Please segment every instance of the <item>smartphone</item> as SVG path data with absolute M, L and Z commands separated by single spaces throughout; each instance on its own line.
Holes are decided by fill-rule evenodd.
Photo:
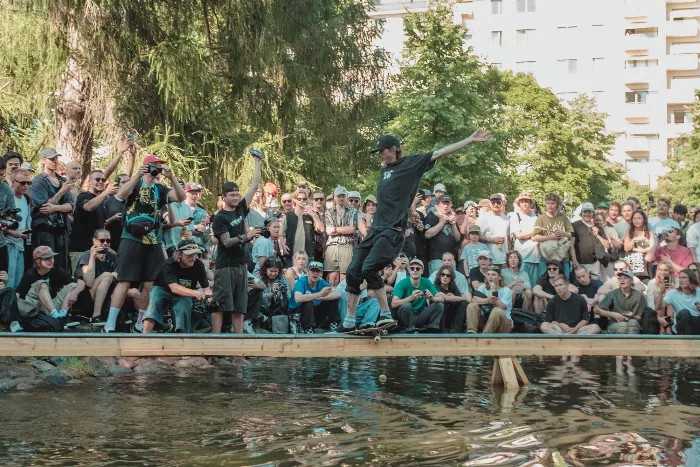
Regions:
M 23 235 L 30 235 L 32 232 L 32 230 L 24 230 L 20 233 Z
M 492 297 L 497 298 L 498 298 L 498 291 L 492 291 Z
M 134 138 L 133 133 L 132 135 L 131 133 L 127 135 L 127 140 L 131 142 L 135 141 L 134 140 Z
M 194 220 L 194 217 L 191 216 L 186 219 L 190 221 L 190 222 Z
M 105 248 L 107 247 L 103 248 L 100 251 L 101 254 L 105 254 L 109 253 L 109 248 Z
M 670 276 L 666 276 L 664 279 L 664 280 L 666 287 L 670 287 L 671 285 L 671 278 Z

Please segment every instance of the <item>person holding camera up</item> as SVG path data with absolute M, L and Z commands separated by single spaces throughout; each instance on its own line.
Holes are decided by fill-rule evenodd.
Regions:
M 255 264 L 255 270 L 259 270 L 268 259 L 282 259 L 280 248 L 280 220 L 275 217 L 264 220 L 264 227 L 260 236 L 255 239 L 252 249 L 251 255 Z
M 152 332 L 156 323 L 160 324 L 166 332 L 170 330 L 170 326 L 165 323 L 164 318 L 165 311 L 170 308 L 174 322 L 175 332 L 193 333 L 192 318 L 193 299 L 203 300 L 212 295 L 204 263 L 196 256 L 203 251 L 197 244 L 190 240 L 184 240 L 178 243 L 174 257 L 167 260 L 160 271 L 152 289 L 148 309 L 143 317 L 143 334 Z
M 94 233 L 91 246 L 88 250 L 83 252 L 77 261 L 74 273 L 74 278 L 84 280 L 93 305 L 93 314 L 89 322 L 94 326 L 104 326 L 105 321 L 102 317 L 102 309 L 106 299 L 116 279 L 115 275 L 117 258 L 116 254 L 111 248 L 111 236 L 109 231 L 105 229 L 97 229 Z
M 165 261 L 162 244 L 163 240 L 162 226 L 158 213 L 167 203 L 184 201 L 185 193 L 172 171 L 157 155 L 148 155 L 138 173 L 126 183 L 121 185 L 117 194 L 118 198 L 125 199 L 128 210 L 126 215 L 122 233 L 122 238 L 117 255 L 117 285 L 112 296 L 107 322 L 102 332 L 114 332 L 118 315 L 123 305 L 131 283 L 143 283 L 139 302 L 139 316 L 136 327 L 140 329 L 142 316 L 148 305 L 151 287 Z M 170 180 L 171 189 L 157 182 L 157 177 L 162 173 Z
M 39 152 L 39 156 L 43 163 L 43 171 L 32 180 L 30 191 L 30 196 L 33 202 L 34 209 L 32 213 L 32 246 L 34 250 L 40 246 L 48 246 L 56 253 L 55 266 L 68 272 L 68 262 L 66 244 L 67 221 L 66 216 L 72 212 L 74 203 L 70 191 L 75 186 L 56 173 L 59 153 L 53 148 L 44 148 Z
M 255 159 L 255 165 L 253 177 L 249 188 L 242 198 L 238 184 L 231 182 L 227 182 L 222 185 L 221 194 L 223 205 L 221 210 L 216 214 L 212 227 L 212 233 L 218 241 L 216 264 L 216 268 L 214 276 L 214 300 L 219 306 L 219 311 L 212 313 L 212 333 L 221 333 L 224 314 L 232 316 L 232 325 L 236 334 L 243 334 L 243 317 L 247 310 L 248 294 L 248 257 L 245 245 L 261 234 L 261 229 L 256 227 L 249 230 L 245 219 L 249 212 L 249 205 L 260 184 L 261 174 L 261 161 L 264 157 L 262 152 L 252 149 L 250 153 Z

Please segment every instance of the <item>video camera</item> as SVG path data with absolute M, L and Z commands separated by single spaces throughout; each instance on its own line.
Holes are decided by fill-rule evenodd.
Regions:
M 11 230 L 15 230 L 19 227 L 19 223 L 23 218 L 18 214 L 22 211 L 17 208 L 9 208 L 0 212 L 0 225 L 5 228 Z
M 147 166 L 148 172 L 152 177 L 156 177 L 161 174 L 163 169 L 158 167 L 155 163 L 148 163 Z
M 206 295 L 204 300 L 193 300 L 192 310 L 193 314 L 201 318 L 203 318 L 212 313 L 218 311 L 218 304 L 212 300 L 212 295 Z

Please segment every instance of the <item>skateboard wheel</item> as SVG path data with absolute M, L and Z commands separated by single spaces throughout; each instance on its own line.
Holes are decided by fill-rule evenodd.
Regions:
M 384 329 L 381 332 L 382 335 L 386 335 L 388 334 L 388 330 Z
M 376 335 L 374 338 L 374 341 L 378 343 L 379 342 L 381 341 L 381 337 L 380 335 Z

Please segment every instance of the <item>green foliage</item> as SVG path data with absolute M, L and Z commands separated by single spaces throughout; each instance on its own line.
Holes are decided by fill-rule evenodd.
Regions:
M 91 358 L 77 357 L 69 357 L 64 361 L 62 362 L 56 367 L 62 370 L 68 370 L 73 377 L 90 377 L 97 376 L 104 372 L 104 370 L 100 362 Z
M 691 109 L 693 122 L 693 129 L 688 135 L 684 135 L 675 142 L 673 154 L 669 155 L 665 165 L 669 171 L 667 175 L 659 179 L 658 193 L 671 199 L 673 203 L 682 203 L 688 206 L 700 204 L 700 104 L 696 102 Z

